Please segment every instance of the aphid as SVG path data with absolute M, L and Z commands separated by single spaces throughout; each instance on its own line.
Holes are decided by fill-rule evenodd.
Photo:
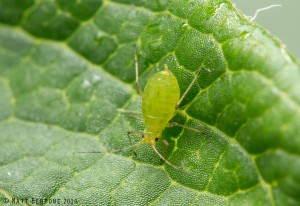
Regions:
M 148 143 L 159 157 L 172 167 L 177 168 L 164 158 L 158 151 L 155 146 L 156 142 L 162 138 L 162 133 L 166 127 L 177 126 L 192 130 L 198 132 L 203 133 L 198 130 L 184 125 L 179 124 L 174 122 L 170 123 L 169 122 L 176 114 L 180 104 L 192 87 L 196 81 L 200 73 L 204 68 L 199 69 L 196 75 L 191 83 L 182 96 L 180 98 L 180 89 L 176 78 L 169 69 L 167 65 L 165 65 L 164 71 L 157 72 L 152 76 L 149 79 L 146 84 L 143 93 L 138 80 L 138 65 L 137 56 L 135 53 L 136 82 L 136 85 L 140 94 L 142 97 L 142 115 L 144 122 L 145 127 L 142 135 L 143 139 L 135 145 L 130 146 L 135 147 L 140 144 Z M 129 137 L 130 144 L 132 144 L 130 139 Z
M 175 115 L 181 103 L 196 81 L 199 75 L 204 68 L 199 69 L 194 78 L 186 90 L 180 98 L 180 90 L 177 79 L 169 69 L 167 65 L 165 65 L 164 70 L 156 73 L 150 77 L 146 84 L 143 92 L 139 83 L 138 76 L 138 66 L 137 55 L 135 51 L 135 56 L 136 84 L 138 91 L 142 97 L 142 116 L 144 120 L 144 126 L 145 124 L 144 132 L 138 132 L 132 131 L 128 132 L 128 136 L 129 142 L 132 146 L 123 149 L 110 151 L 111 152 L 115 152 L 122 151 L 128 149 L 133 149 L 137 146 L 145 143 L 149 144 L 156 154 L 169 165 L 176 169 L 179 169 L 164 158 L 159 152 L 156 148 L 156 142 L 162 138 L 162 133 L 166 127 L 170 127 L 177 126 L 197 132 L 205 134 L 197 129 L 193 128 L 173 122 L 169 123 L 169 122 Z M 134 133 L 141 133 L 143 138 L 141 141 L 133 145 L 129 135 Z M 138 114 L 130 111 L 119 109 L 120 112 L 127 112 L 133 114 Z M 102 153 L 100 152 L 80 152 L 83 153 Z M 164 142 L 166 145 L 168 144 Z

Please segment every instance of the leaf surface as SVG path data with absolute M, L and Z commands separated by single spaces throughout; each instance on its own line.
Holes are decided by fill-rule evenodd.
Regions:
M 39 199 L 70 201 L 78 205 L 299 205 L 300 183 L 300 71 L 298 62 L 279 41 L 262 28 L 243 16 L 228 0 L 172 0 L 148 1 L 126 0 L 103 1 L 93 0 L 76 2 L 60 0 L 43 1 L 25 0 L 21 2 L 14 0 L 0 0 L 0 7 L 0 173 L 0 198 Z M 135 75 L 133 55 L 137 45 L 140 80 L 142 88 L 150 76 L 167 64 L 178 80 L 182 95 L 199 68 L 204 67 L 210 70 L 203 72 L 183 102 L 173 121 L 198 129 L 201 133 L 174 127 L 165 129 L 163 136 L 171 145 L 167 148 L 159 141 L 157 147 L 171 163 L 184 169 L 177 170 L 163 163 L 148 145 L 140 145 L 136 150 L 136 158 L 129 149 L 117 153 L 112 151 L 128 147 L 127 130 L 143 130 L 143 121 L 129 113 L 119 112 L 123 110 L 141 112 L 141 100 L 134 86 Z M 140 136 L 133 136 L 134 143 L 140 141 Z M 100 153 L 79 153 L 79 152 L 100 151 Z

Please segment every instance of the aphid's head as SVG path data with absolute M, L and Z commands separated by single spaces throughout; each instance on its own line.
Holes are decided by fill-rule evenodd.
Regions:
M 147 133 L 143 134 L 143 142 L 147 143 L 151 145 L 155 145 L 156 141 L 157 138 L 155 137 L 150 133 Z

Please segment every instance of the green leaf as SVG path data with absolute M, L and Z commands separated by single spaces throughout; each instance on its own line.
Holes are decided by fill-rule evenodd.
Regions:
M 3 203 L 6 197 L 11 202 L 16 198 L 29 200 L 23 205 L 33 205 L 32 200 L 60 201 L 75 205 L 272 205 L 299 205 L 300 183 L 300 67 L 298 62 L 280 42 L 259 26 L 245 17 L 228 0 L 170 0 L 150 1 L 128 0 L 101 1 L 97 0 L 81 1 L 48 0 L 44 1 L 24 0 L 0 0 L 0 198 Z M 204 133 L 173 127 L 165 129 L 163 136 L 171 145 L 167 148 L 161 142 L 157 143 L 158 150 L 173 164 L 184 169 L 178 170 L 163 163 L 147 144 L 137 147 L 135 157 L 130 150 L 109 152 L 128 147 L 127 131 L 144 129 L 143 122 L 129 113 L 120 112 L 120 109 L 141 112 L 141 100 L 135 88 L 134 51 L 137 45 L 140 80 L 143 88 L 148 77 L 167 64 L 178 79 L 182 95 L 199 68 L 204 67 L 210 70 L 202 73 L 182 104 L 179 113 L 174 117 L 174 121 L 193 127 Z M 133 142 L 141 141 L 139 136 L 133 136 Z M 101 153 L 78 153 L 98 151 Z

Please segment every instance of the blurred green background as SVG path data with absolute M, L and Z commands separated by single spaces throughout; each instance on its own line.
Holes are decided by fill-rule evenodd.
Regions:
M 269 10 L 260 12 L 255 20 L 259 24 L 270 31 L 274 35 L 282 41 L 287 47 L 295 56 L 299 61 L 300 59 L 300 1 L 298 0 L 233 0 L 233 1 L 239 9 L 248 16 L 253 16 L 257 9 L 269 6 L 273 4 L 281 4 L 281 7 L 274 7 Z

